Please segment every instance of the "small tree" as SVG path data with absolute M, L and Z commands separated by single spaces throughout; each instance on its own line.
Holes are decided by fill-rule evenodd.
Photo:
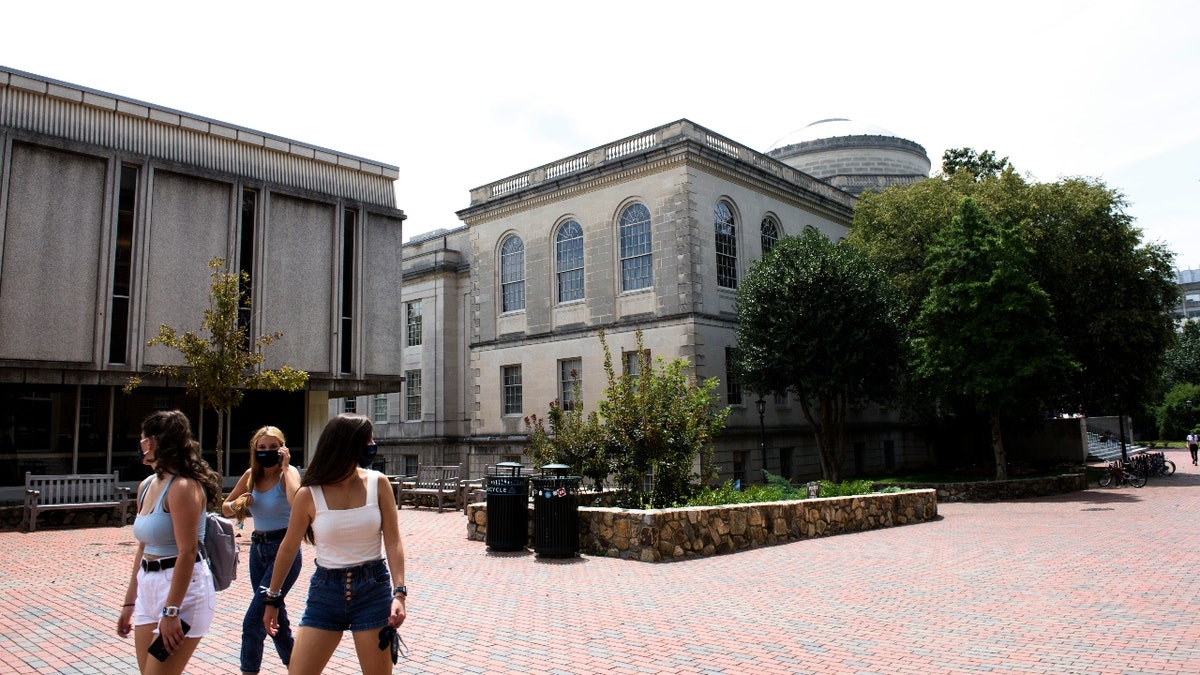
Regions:
M 817 231 L 808 231 L 799 237 L 785 237 L 762 259 L 753 265 L 738 290 L 737 367 L 743 386 L 761 395 L 794 393 L 813 432 L 819 453 L 824 478 L 838 483 L 845 454 L 845 423 L 848 406 L 870 401 L 884 402 L 893 395 L 902 342 L 895 301 L 889 280 L 872 266 L 865 253 L 847 244 L 836 244 Z
M 722 428 L 729 409 L 717 409 L 716 377 L 699 382 L 688 370 L 689 365 L 685 359 L 651 362 L 639 329 L 636 338 L 639 366 L 637 375 L 617 374 L 603 330 L 598 334 L 605 354 L 604 364 L 607 380 L 605 395 L 594 412 L 585 415 L 579 405 L 566 412 L 554 401 L 545 419 L 532 415 L 524 419 L 531 438 L 525 453 L 537 464 L 564 462 L 601 486 L 611 475 L 621 493 L 620 504 L 636 508 L 670 507 L 685 502 L 695 482 L 714 478 L 711 441 Z M 648 492 L 643 482 L 648 475 L 654 485 Z M 700 474 L 693 470 L 699 458 Z
M 208 263 L 212 278 L 210 299 L 201 326 L 210 336 L 203 338 L 190 331 L 181 333 L 168 325 L 161 325 L 158 335 L 148 341 L 147 346 L 161 345 L 176 350 L 182 355 L 186 367 L 163 365 L 154 369 L 153 374 L 171 377 L 184 377 L 188 393 L 197 397 L 203 405 L 217 413 L 216 449 L 218 473 L 224 477 L 223 452 L 223 434 L 225 418 L 233 408 L 241 403 L 246 389 L 297 391 L 306 385 L 308 374 L 285 365 L 275 370 L 261 368 L 264 361 L 263 348 L 283 337 L 281 332 L 262 335 L 251 343 L 248 339 L 248 329 L 238 323 L 238 307 L 249 307 L 249 298 L 245 297 L 242 288 L 247 287 L 249 278 L 246 272 L 234 273 L 223 270 L 225 263 L 223 258 L 214 258 Z M 124 391 L 129 393 L 143 382 L 135 375 L 127 381 Z

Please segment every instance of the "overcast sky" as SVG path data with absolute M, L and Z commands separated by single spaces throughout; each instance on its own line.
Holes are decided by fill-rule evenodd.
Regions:
M 1146 240 L 1166 242 L 1177 254 L 1178 268 L 1200 268 L 1200 3 L 1136 1 L 880 2 L 675 2 L 608 0 L 601 2 L 287 2 L 39 2 L 6 2 L 0 12 L 0 65 L 309 143 L 400 167 L 396 205 L 408 214 L 405 236 L 461 225 L 454 213 L 469 205 L 469 189 L 684 117 L 761 152 L 813 121 L 837 116 L 880 126 L 924 146 L 936 169 L 946 148 L 971 147 L 1007 155 L 1019 171 L 1043 182 L 1079 175 L 1097 178 L 1124 193 Z

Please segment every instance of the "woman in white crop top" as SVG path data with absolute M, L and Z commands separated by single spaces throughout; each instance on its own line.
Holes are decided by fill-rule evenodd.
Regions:
M 296 635 L 288 672 L 292 675 L 321 674 L 347 629 L 352 632 L 361 671 L 365 675 L 391 674 L 396 631 L 406 618 L 405 564 L 396 503 L 389 481 L 382 473 L 368 470 L 376 451 L 370 419 L 355 415 L 337 415 L 325 427 L 293 501 L 287 532 L 279 547 L 270 581 L 261 591 L 266 606 L 263 621 L 270 636 L 278 631 L 278 611 L 284 600 L 281 588 L 303 538 L 315 546 L 316 569 L 310 581 L 308 598 Z

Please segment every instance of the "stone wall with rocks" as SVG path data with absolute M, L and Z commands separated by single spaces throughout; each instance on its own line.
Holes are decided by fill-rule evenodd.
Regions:
M 591 507 L 580 507 L 580 551 L 589 554 L 651 562 L 660 562 L 708 556 L 810 538 L 928 521 L 937 517 L 937 499 L 935 490 L 921 489 L 901 492 L 778 502 L 649 510 Z M 468 540 L 486 541 L 486 504 L 472 504 L 468 510 Z
M 938 502 L 975 502 L 1004 501 L 1069 493 L 1087 489 L 1086 473 L 1069 473 L 1056 476 L 1000 481 L 983 481 L 956 483 L 907 483 L 903 484 L 887 483 L 875 483 L 872 489 L 881 489 L 888 486 L 896 486 L 907 489 L 931 489 L 936 490 Z

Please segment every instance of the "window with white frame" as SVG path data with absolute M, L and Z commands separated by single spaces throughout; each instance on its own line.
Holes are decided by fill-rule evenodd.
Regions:
M 742 386 L 740 380 L 737 378 L 734 365 L 737 357 L 737 352 L 736 348 L 730 347 L 725 348 L 726 364 L 726 382 L 727 404 L 732 405 L 741 405 L 743 401 Z
M 406 346 L 418 346 L 422 344 L 422 300 L 416 300 L 406 303 Z
M 343 398 L 343 413 L 352 414 L 356 414 L 357 412 L 356 398 L 352 397 Z
M 558 302 L 562 303 L 584 299 L 584 253 L 582 228 L 579 223 L 569 219 L 560 226 L 556 235 L 556 267 Z
M 780 229 L 778 224 L 772 217 L 768 216 L 761 221 L 761 238 L 762 254 L 765 255 L 771 251 L 780 238 Z
M 422 417 L 422 372 L 418 370 L 405 371 L 405 421 L 420 421 Z
M 575 391 L 577 387 L 580 391 L 580 397 L 582 393 L 582 359 L 577 357 L 572 359 L 564 359 L 559 361 L 559 396 L 562 410 L 567 411 L 572 410 L 583 402 L 576 400 Z
M 737 285 L 737 256 L 736 229 L 732 210 L 727 202 L 721 201 L 714 207 L 715 239 L 718 287 L 736 289 Z
M 502 415 L 520 415 L 523 411 L 523 398 L 522 369 L 520 365 L 502 366 Z
M 524 247 L 522 239 L 515 235 L 511 235 L 504 240 L 501 247 L 500 264 L 502 311 L 507 312 L 525 310 L 525 284 Z
M 403 475 L 408 476 L 414 476 L 418 475 L 419 459 L 418 455 L 412 454 L 407 454 L 402 456 L 403 464 Z
M 619 239 L 621 270 L 621 291 L 629 291 L 650 287 L 653 281 L 652 270 L 653 262 L 652 258 L 651 219 L 649 210 L 643 204 L 632 204 L 624 210 L 620 218 Z
M 375 394 L 373 397 L 373 412 L 372 419 L 374 423 L 388 423 L 388 402 L 386 394 Z

